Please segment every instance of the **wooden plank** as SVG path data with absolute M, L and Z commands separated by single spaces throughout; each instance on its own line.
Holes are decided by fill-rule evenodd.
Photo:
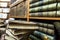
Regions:
M 52 17 L 54 18 L 50 17 L 30 17 L 30 19 L 37 19 L 48 20 L 60 20 L 60 18 L 58 17 Z
M 28 6 L 27 16 L 27 20 L 29 23 L 29 6 L 30 0 L 27 0 L 27 5 L 28 3 L 27 8 Z
M 11 15 L 8 17 L 13 18 L 27 18 L 27 17 L 15 16 L 11 16 Z

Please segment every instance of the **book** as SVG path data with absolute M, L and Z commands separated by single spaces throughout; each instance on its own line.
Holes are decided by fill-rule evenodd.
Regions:
M 32 35 L 28 36 L 33 40 L 40 40 L 40 39 Z

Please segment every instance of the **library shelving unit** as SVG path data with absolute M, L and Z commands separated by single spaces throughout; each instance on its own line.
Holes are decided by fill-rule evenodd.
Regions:
M 11 10 L 10 10 L 9 18 L 15 18 L 18 19 L 17 22 L 16 21 L 12 21 L 13 23 L 10 24 L 16 23 L 13 25 L 14 27 L 11 26 L 10 29 L 15 29 L 18 28 L 19 29 L 20 28 L 20 31 L 21 29 L 24 30 L 25 26 L 23 27 L 23 29 L 22 29 L 22 26 L 21 25 L 22 23 L 18 23 L 22 21 L 18 21 L 19 19 L 27 19 L 27 21 L 26 22 L 29 22 L 30 21 L 30 19 L 34 19 L 35 22 L 35 19 L 38 19 L 38 20 L 43 20 L 45 21 L 48 20 L 48 21 L 60 21 L 60 17 L 58 17 L 58 16 L 60 16 L 60 15 L 58 15 L 57 17 L 55 17 L 56 15 L 55 14 L 57 13 L 57 5 L 58 5 L 58 3 L 56 3 L 57 2 L 56 0 L 50 0 L 49 4 L 52 3 L 51 5 L 49 5 L 49 8 L 50 8 L 50 6 L 53 7 L 54 10 L 53 11 L 56 11 L 56 13 L 55 12 L 50 12 L 50 13 L 46 11 L 43 12 L 46 12 L 44 13 L 44 16 L 37 16 L 35 17 L 35 16 L 30 16 L 30 0 L 18 0 L 16 1 L 10 5 L 10 8 Z M 42 23 L 43 24 L 43 27 L 45 26 L 45 27 L 47 27 L 48 30 L 48 27 L 46 25 L 51 26 L 51 25 L 48 25 L 48 23 L 47 24 L 44 24 L 44 22 Z M 45 16 L 45 13 L 47 14 L 47 13 L 49 13 L 50 16 Z M 36 9 L 38 9 L 39 7 L 36 8 L 36 9 L 31 9 L 32 10 L 36 11 Z M 45 7 L 46 7 L 44 3 L 44 10 L 45 10 Z M 49 11 L 52 11 L 51 9 L 49 9 Z M 39 35 L 39 32 L 37 33 L 35 33 Z M 56 6 L 56 9 L 53 6 Z M 52 22 L 53 26 L 55 25 Z M 19 27 L 17 27 L 18 25 L 19 24 Z M 56 4 L 53 4 L 53 2 Z M 60 5 L 58 9 L 60 8 Z M 40 23 L 41 24 L 40 21 L 38 23 Z M 31 29 L 34 29 L 31 27 Z M 46 0 L 44 2 L 46 2 Z M 41 1 L 41 3 L 43 2 Z M 59 3 L 60 1 L 58 1 Z M 46 4 L 48 4 L 47 2 Z M 51 6 L 53 4 L 53 6 Z M 38 25 L 40 27 L 40 25 Z M 37 0 L 34 0 L 37 1 Z M 53 1 L 53 2 L 50 2 Z M 59 11 L 58 14 L 59 14 Z M 24 24 L 25 25 L 26 23 Z M 41 13 L 43 15 L 42 13 Z M 52 13 L 50 14 L 50 13 Z M 51 15 L 52 14 L 52 16 Z M 28 23 L 28 24 L 30 24 Z M 15 25 L 15 24 L 17 24 Z M 40 0 L 39 1 L 40 1 Z M 36 3 L 37 4 L 37 3 Z M 41 9 L 42 10 L 42 9 Z M 40 11 L 40 10 L 39 10 Z M 38 15 L 38 14 L 37 14 Z M 16 25 L 17 25 L 17 26 Z M 21 28 L 20 27 L 21 27 Z M 28 27 L 27 27 L 28 28 Z M 25 29 L 26 30 L 26 29 Z M 33 37 L 33 36 L 32 36 Z M 35 37 L 34 38 L 35 38 Z
M 43 20 L 60 20 L 60 17 L 31 17 L 29 16 L 31 14 L 29 12 L 30 9 L 29 8 L 30 8 L 30 0 L 21 0 L 21 1 L 20 0 L 13 3 L 10 5 L 10 8 L 14 10 L 15 12 L 13 12 L 11 11 L 12 13 L 10 13 L 10 17 L 12 17 L 12 18 L 23 18 L 23 19 L 26 18 L 28 22 L 29 21 L 29 19 L 43 19 Z M 19 14 L 19 12 L 17 10 L 19 8 L 18 5 L 21 5 L 20 7 L 21 7 L 22 10 L 21 11 L 23 11 L 24 9 L 22 9 L 23 6 L 26 7 L 26 9 L 27 11 L 21 14 Z M 15 10 L 12 8 L 15 7 Z M 23 14 L 25 14 L 24 16 Z M 25 3 L 25 4 L 22 4 Z M 26 6 L 23 5 L 26 5 Z M 21 6 L 22 6 L 22 7 Z M 16 12 L 17 11 L 17 12 Z M 22 15 L 22 16 L 21 16 Z

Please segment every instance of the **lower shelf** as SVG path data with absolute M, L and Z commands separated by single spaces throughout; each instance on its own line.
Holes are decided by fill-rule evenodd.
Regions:
M 53 17 L 54 18 L 50 17 L 30 17 L 30 19 L 38 19 L 49 20 L 60 20 L 60 18 L 56 17 L 57 18 Z

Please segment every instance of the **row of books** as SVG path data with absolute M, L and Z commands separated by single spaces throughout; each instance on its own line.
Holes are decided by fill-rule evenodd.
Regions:
M 31 6 L 30 4 L 30 8 L 31 8 L 44 5 L 50 4 L 58 2 L 60 2 L 60 0 L 30 0 Z M 32 3 L 31 4 L 31 2 L 32 2 Z
M 33 34 L 32 33 L 29 37 L 33 40 L 54 40 L 54 36 L 51 36 L 44 33 L 38 31 L 34 31 Z
M 37 1 L 33 0 L 34 1 L 31 0 L 30 3 L 32 4 L 30 4 L 30 8 L 29 13 L 30 11 L 30 16 L 35 17 L 41 17 L 39 16 L 44 17 L 59 17 L 60 15 L 59 16 L 60 8 L 59 10 L 60 6 L 60 1 L 58 0 L 35 0 Z M 31 2 L 33 2 L 35 3 L 32 3 Z
M 52 11 L 53 9 L 53 11 L 57 9 L 58 10 L 60 10 L 59 7 L 60 9 L 60 3 L 52 3 L 54 4 L 43 5 L 45 6 L 40 6 L 32 8 L 30 8 L 30 12 L 35 12 L 46 11 Z M 57 6 L 56 7 L 56 5 L 57 5 Z
M 52 11 L 42 12 L 32 13 L 28 14 L 33 17 L 60 17 L 60 10 L 58 11 Z

